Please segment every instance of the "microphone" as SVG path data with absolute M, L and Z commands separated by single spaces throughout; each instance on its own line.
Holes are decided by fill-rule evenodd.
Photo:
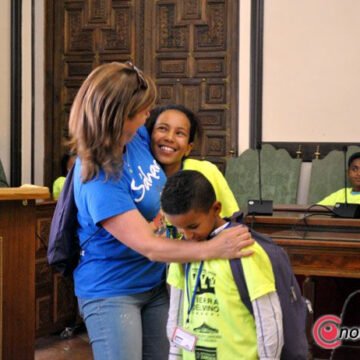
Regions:
M 333 209 L 334 215 L 338 217 L 345 218 L 360 218 L 360 205 L 356 204 L 348 203 L 347 198 L 347 164 L 346 160 L 347 156 L 347 150 L 348 150 L 347 146 L 343 146 L 344 162 L 344 190 L 345 194 L 344 198 L 345 202 L 343 203 L 336 203 Z
M 272 215 L 273 213 L 273 201 L 271 200 L 263 200 L 262 197 L 262 184 L 261 161 L 261 145 L 259 142 L 257 146 L 258 167 L 259 189 L 259 200 L 254 200 L 252 199 L 248 200 L 248 214 L 251 215 Z

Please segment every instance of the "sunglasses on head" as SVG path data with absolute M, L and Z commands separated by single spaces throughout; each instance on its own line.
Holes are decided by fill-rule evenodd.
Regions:
M 148 88 L 148 86 L 143 74 L 141 70 L 131 62 L 129 61 L 128 60 L 125 64 L 129 66 L 129 68 L 135 72 L 136 73 L 139 85 L 139 88 L 146 89 Z

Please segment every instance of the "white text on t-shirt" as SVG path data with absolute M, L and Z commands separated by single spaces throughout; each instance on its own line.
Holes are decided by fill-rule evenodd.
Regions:
M 160 167 L 155 160 L 154 160 L 152 165 L 149 166 L 149 170 L 146 174 L 140 165 L 138 167 L 139 173 L 138 173 L 141 180 L 142 180 L 142 184 L 138 185 L 136 184 L 136 180 L 132 178 L 131 185 L 131 190 L 136 191 L 140 191 L 140 195 L 133 200 L 136 202 L 141 202 L 143 199 L 147 190 L 148 192 L 153 183 L 152 179 L 158 179 L 161 177 L 158 175 L 160 171 Z

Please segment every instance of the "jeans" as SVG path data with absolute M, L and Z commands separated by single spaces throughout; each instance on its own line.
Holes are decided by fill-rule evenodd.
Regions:
M 166 325 L 168 314 L 168 307 L 169 297 L 166 287 L 162 286 L 143 293 L 126 296 L 122 296 L 100 299 L 78 299 L 80 314 L 83 318 L 85 322 L 93 352 L 94 360 L 167 360 L 169 351 L 169 344 L 166 333 Z

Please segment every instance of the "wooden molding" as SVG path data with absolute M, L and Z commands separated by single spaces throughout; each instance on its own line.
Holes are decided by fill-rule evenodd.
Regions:
M 46 187 L 30 185 L 28 186 L 24 185 L 24 186 L 13 188 L 0 188 L 0 200 L 20 200 L 41 199 L 50 199 L 50 194 L 49 189 Z

